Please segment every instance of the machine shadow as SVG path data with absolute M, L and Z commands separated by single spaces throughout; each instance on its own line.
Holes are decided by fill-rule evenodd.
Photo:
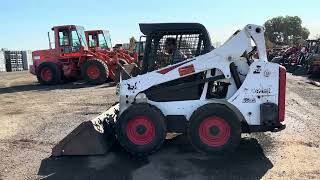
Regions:
M 77 156 L 61 157 L 57 158 L 51 157 L 42 160 L 38 173 L 38 175 L 47 179 L 137 179 L 184 179 L 186 178 L 197 179 L 261 179 L 267 171 L 273 167 L 272 163 L 265 155 L 258 141 L 254 139 L 242 139 L 240 146 L 235 153 L 227 156 L 218 156 L 216 157 L 203 155 L 197 152 L 182 138 L 177 138 L 172 140 L 167 140 L 159 152 L 145 159 L 136 159 L 130 156 L 118 145 L 108 154 L 103 156 Z
M 76 81 L 74 82 L 70 82 L 62 84 L 46 86 L 47 85 L 41 85 L 38 83 L 27 84 L 11 86 L 7 87 L 0 87 L 0 94 L 6 94 L 19 92 L 36 91 L 47 91 L 59 89 L 77 89 L 81 88 L 92 87 L 96 85 L 91 85 L 86 83 L 82 81 Z M 103 88 L 115 86 L 115 83 L 113 82 L 109 82 L 104 84 L 99 86 L 99 87 Z

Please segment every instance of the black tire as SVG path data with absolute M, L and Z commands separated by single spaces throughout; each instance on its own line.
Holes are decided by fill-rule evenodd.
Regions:
M 53 85 L 61 83 L 62 72 L 58 65 L 52 62 L 42 62 L 37 69 L 37 78 L 40 83 L 40 84 L 45 85 Z
M 224 105 L 216 104 L 207 104 L 197 109 L 192 115 L 190 119 L 190 123 L 188 129 L 189 140 L 194 147 L 199 151 L 208 154 L 222 154 L 231 152 L 239 145 L 241 138 L 241 125 L 239 120 L 232 110 L 231 110 Z
M 95 59 L 91 60 L 87 60 L 81 67 L 81 71 L 82 77 L 87 83 L 96 85 L 101 84 L 102 84 L 107 81 L 109 72 L 107 64 L 103 61 L 98 59 Z
M 154 106 L 144 103 L 139 104 L 134 104 L 122 113 L 115 125 L 115 130 L 117 138 L 122 147 L 130 153 L 135 156 L 140 156 L 138 157 L 146 156 L 155 152 L 160 148 L 163 143 L 166 136 L 166 128 L 164 115 L 161 112 L 161 111 Z M 136 121 L 141 120 L 141 119 L 147 121 L 143 124 Z M 150 123 L 152 125 L 150 128 Z

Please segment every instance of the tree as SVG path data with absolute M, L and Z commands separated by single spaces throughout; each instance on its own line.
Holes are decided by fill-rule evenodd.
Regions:
M 284 16 L 279 16 L 266 21 L 264 24 L 266 30 L 265 34 L 267 39 L 276 44 L 289 44 L 293 43 L 294 38 L 299 37 L 303 39 L 307 39 L 310 33 L 308 29 L 304 27 L 302 27 L 302 21 L 300 17 L 296 16 L 288 16 L 282 17 Z

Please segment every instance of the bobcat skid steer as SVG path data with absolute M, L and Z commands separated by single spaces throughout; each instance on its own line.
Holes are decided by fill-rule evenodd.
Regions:
M 241 133 L 260 132 L 270 131 L 275 132 L 285 129 L 283 124 L 285 111 L 286 69 L 278 64 L 268 62 L 266 51 L 263 27 L 249 24 L 232 35 L 221 47 L 214 49 L 211 44 L 210 37 L 204 26 L 197 23 L 163 23 L 159 24 L 140 24 L 140 29 L 146 37 L 146 44 L 143 61 L 140 68 L 135 75 L 127 71 L 125 67 L 121 65 L 119 74 L 120 78 L 116 93 L 119 97 L 119 102 L 93 120 L 84 122 L 54 147 L 52 152 L 53 156 L 68 155 L 85 155 L 106 153 L 114 141 L 118 141 L 129 153 L 139 156 L 148 155 L 158 150 L 164 141 L 167 133 L 172 132 L 187 134 L 192 145 L 201 152 L 212 154 L 230 152 L 236 148 L 241 138 Z

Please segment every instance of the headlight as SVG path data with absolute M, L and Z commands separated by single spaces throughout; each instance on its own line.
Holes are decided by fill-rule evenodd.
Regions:
M 138 93 L 140 94 L 136 95 L 135 101 L 138 103 L 146 103 L 147 101 L 147 97 L 145 93 Z
M 33 60 L 40 60 L 40 56 L 33 56 Z

